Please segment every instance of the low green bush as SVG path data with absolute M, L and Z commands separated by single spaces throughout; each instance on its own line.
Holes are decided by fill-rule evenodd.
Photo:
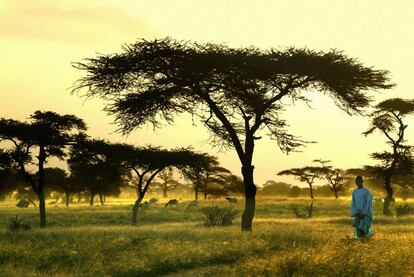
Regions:
M 215 205 L 216 206 L 211 206 L 202 208 L 201 210 L 205 217 L 205 225 L 208 226 L 227 226 L 231 225 L 233 221 L 239 213 L 239 211 L 238 211 L 232 207 L 226 206 L 222 207 Z

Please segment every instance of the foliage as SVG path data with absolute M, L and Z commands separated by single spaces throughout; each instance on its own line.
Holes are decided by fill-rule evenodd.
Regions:
M 23 199 L 21 201 L 20 199 L 16 205 L 17 207 L 22 208 L 28 208 L 30 204 L 31 203 L 27 200 Z
M 371 158 L 380 162 L 375 166 L 367 166 L 365 167 L 384 179 L 384 188 L 387 194 L 384 202 L 383 211 L 384 214 L 390 214 L 389 207 L 390 202 L 393 201 L 393 188 L 390 180 L 397 175 L 411 174 L 413 169 L 412 147 L 404 144 L 406 142 L 405 133 L 408 126 L 403 122 L 406 116 L 414 114 L 414 100 L 408 99 L 393 98 L 383 101 L 376 105 L 375 110 L 370 114 L 371 119 L 370 126 L 363 134 L 366 136 L 371 134 L 376 131 L 380 132 L 385 136 L 390 147 L 390 151 L 376 152 L 371 154 Z
M 102 140 L 83 138 L 71 146 L 70 157 L 67 161 L 71 172 L 71 185 L 76 184 L 80 185 L 77 190 L 75 186 L 73 189 L 79 191 L 85 190 L 91 193 L 91 206 L 93 203 L 93 197 L 99 194 L 101 197 L 105 195 L 115 196 L 120 194 L 121 190 L 121 187 L 126 186 L 129 176 L 129 172 L 125 170 L 121 167 L 121 163 L 118 159 L 118 153 L 112 144 L 111 144 Z
M 114 117 L 123 133 L 128 133 L 148 123 L 152 124 L 154 129 L 161 127 L 163 122 L 172 124 L 177 114 L 189 113 L 210 131 L 212 144 L 222 148 L 235 148 L 240 161 L 244 180 L 246 207 L 242 217 L 242 230 L 251 230 L 254 213 L 256 188 L 253 176 L 254 165 L 252 165 L 255 142 L 261 138 L 257 133 L 267 132 L 270 138 L 275 140 L 281 150 L 286 153 L 293 151 L 307 142 L 287 132 L 287 122 L 280 116 L 284 107 L 281 98 L 289 98 L 294 101 L 311 102 L 305 92 L 318 91 L 331 95 L 338 107 L 351 114 L 359 113 L 370 104 L 370 99 L 365 91 L 373 89 L 387 89 L 393 87 L 389 82 L 387 71 L 379 70 L 368 67 L 336 50 L 325 53 L 304 49 L 291 48 L 284 50 L 275 49 L 263 50 L 255 48 L 231 48 L 222 44 L 208 43 L 204 44 L 180 41 L 167 38 L 153 41 L 141 40 L 133 44 L 125 45 L 121 54 L 103 55 L 74 64 L 75 68 L 85 71 L 86 75 L 75 83 L 73 92 L 87 88 L 86 96 L 97 96 L 107 100 L 106 111 Z
M 44 168 L 45 163 L 52 157 L 63 159 L 67 155 L 65 149 L 78 137 L 83 136 L 86 126 L 83 120 L 73 115 L 60 115 L 54 112 L 48 111 L 44 112 L 40 111 L 36 111 L 30 116 L 29 121 L 19 121 L 11 119 L 0 118 L 0 142 L 7 142 L 11 145 L 2 153 L 6 152 L 9 158 L 9 165 L 20 173 L 36 195 L 39 201 L 39 207 L 40 227 L 46 227 L 46 214 L 45 205 L 44 186 L 46 182 Z M 27 167 L 32 164 L 37 165 L 37 171 L 34 175 Z
M 264 183 L 260 189 L 259 188 L 258 194 L 263 195 L 273 195 L 288 196 L 291 190 L 292 186 L 289 184 L 282 182 L 278 182 L 271 180 L 269 180 Z
M 208 226 L 230 226 L 235 218 L 239 213 L 237 210 L 230 206 L 226 206 L 222 207 L 215 205 L 216 206 L 203 207 L 201 210 L 205 217 L 205 225 Z

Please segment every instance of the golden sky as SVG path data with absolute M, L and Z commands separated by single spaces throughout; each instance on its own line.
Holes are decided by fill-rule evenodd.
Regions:
M 53 110 L 59 113 L 75 114 L 87 121 L 91 136 L 141 145 L 148 143 L 169 147 L 193 145 L 196 150 L 206 151 L 219 156 L 221 163 L 239 175 L 240 167 L 235 151 L 219 153 L 207 144 L 208 133 L 200 126 L 195 128 L 187 116 L 180 117 L 174 126 L 168 126 L 154 133 L 150 127 L 137 130 L 126 138 L 115 132 L 116 128 L 112 123 L 112 119 L 102 112 L 103 103 L 98 99 L 87 100 L 71 95 L 69 89 L 73 83 L 82 73 L 71 67 L 71 63 L 101 53 L 105 54 L 119 51 L 121 45 L 142 38 L 152 39 L 167 37 L 204 42 L 223 42 L 235 47 L 255 45 L 262 48 L 298 46 L 318 50 L 341 49 L 349 56 L 357 58 L 366 65 L 391 71 L 392 81 L 398 85 L 393 89 L 385 92 L 372 92 L 378 101 L 391 97 L 414 97 L 413 71 L 414 65 L 414 1 L 329 0 L 301 1 L 295 0 L 275 1 L 163 0 L 98 0 L 94 1 L 82 0 L 18 0 L 10 1 L 0 0 L 0 117 L 24 119 L 35 110 Z M 317 158 L 330 159 L 336 167 L 349 168 L 370 164 L 369 153 L 383 150 L 386 146 L 382 137 L 378 135 L 365 138 L 361 134 L 368 126 L 367 118 L 351 117 L 337 108 L 329 98 L 314 92 L 312 109 L 302 104 L 291 105 L 288 101 L 285 116 L 293 134 L 319 142 L 305 148 L 302 153 L 293 153 L 287 156 L 281 153 L 274 142 L 265 138 L 257 142 L 254 159 L 256 184 L 261 184 L 270 179 L 298 183 L 287 177 L 281 177 L 274 175 L 282 169 L 307 165 Z M 407 138 L 409 143 L 414 144 L 414 117 L 407 119 L 408 127 Z

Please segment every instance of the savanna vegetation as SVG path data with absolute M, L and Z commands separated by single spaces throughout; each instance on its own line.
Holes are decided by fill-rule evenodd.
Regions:
M 165 199 L 142 210 L 138 226 L 130 226 L 131 205 L 123 205 L 124 201 L 109 198 L 105 206 L 72 205 L 68 208 L 52 205 L 48 208 L 48 229 L 35 228 L 15 232 L 5 229 L 15 214 L 25 223 L 36 226 L 36 208 L 20 209 L 9 202 L 3 202 L 0 207 L 0 225 L 4 227 L 0 231 L 0 276 L 7 276 L 224 276 L 310 276 L 408 276 L 413 274 L 411 262 L 414 257 L 412 246 L 414 242 L 414 217 L 410 215 L 402 217 L 381 215 L 381 203 L 374 203 L 375 219 L 374 226 L 375 234 L 373 239 L 363 242 L 351 238 L 352 233 L 348 199 L 320 198 L 315 200 L 313 218 L 307 219 L 296 218 L 292 210 L 293 206 L 305 207 L 309 202 L 308 198 L 289 199 L 259 196 L 257 206 L 254 232 L 242 233 L 237 226 L 241 216 L 236 217 L 235 225 L 224 227 L 206 227 L 201 209 L 214 204 L 224 208 L 231 205 L 241 212 L 243 204 L 233 205 L 224 200 L 202 200 L 198 208 L 186 209 L 190 199 L 179 199 L 178 207 L 164 207 Z M 408 202 L 412 208 L 414 203 Z
M 208 276 L 212 275 L 231 276 L 377 276 L 414 275 L 410 262 L 414 257 L 414 218 L 413 214 L 414 178 L 412 148 L 406 135 L 406 118 L 414 114 L 414 99 L 391 98 L 375 104 L 371 92 L 390 89 L 395 85 L 389 79 L 389 72 L 365 65 L 339 51 L 320 52 L 302 48 L 277 49 L 233 48 L 221 44 L 184 42 L 167 38 L 153 41 L 143 40 L 124 46 L 122 52 L 86 59 L 73 65 L 85 74 L 73 85 L 73 93 L 103 99 L 106 112 L 114 117 L 120 131 L 125 135 L 147 124 L 155 129 L 174 122 L 176 115 L 188 113 L 211 133 L 210 143 L 219 149 L 233 151 L 240 161 L 241 172 L 232 172 L 221 164 L 217 157 L 188 147 L 167 149 L 161 146 L 120 143 L 89 137 L 86 122 L 74 115 L 62 115 L 52 111 L 36 111 L 25 121 L 0 117 L 0 276 Z M 311 91 L 330 95 L 338 108 L 350 115 L 365 115 L 367 122 L 366 136 L 379 132 L 386 140 L 388 148 L 370 155 L 378 164 L 363 165 L 359 168 L 336 168 L 334 157 L 316 157 L 311 164 L 275 171 L 263 185 L 255 184 L 253 162 L 255 146 L 267 134 L 285 155 L 313 142 L 292 135 L 283 116 L 284 100 L 311 102 Z M 374 193 L 374 239 L 356 241 L 352 236 L 349 200 L 356 176 L 363 176 L 367 187 Z M 304 184 L 300 187 L 276 180 L 280 175 L 290 175 Z M 66 167 L 58 168 L 49 165 L 54 158 L 66 162 Z

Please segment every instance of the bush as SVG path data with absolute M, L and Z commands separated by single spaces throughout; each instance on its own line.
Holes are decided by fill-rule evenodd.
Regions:
M 13 232 L 17 232 L 21 230 L 30 230 L 31 228 L 29 224 L 25 223 L 22 222 L 21 219 L 18 219 L 17 215 L 13 218 L 11 218 L 8 228 L 8 230 L 12 231 Z
M 153 199 L 152 197 L 149 201 L 149 204 L 154 204 L 158 202 L 158 199 L 153 197 Z
M 16 205 L 17 207 L 22 208 L 29 208 L 27 207 L 31 204 L 30 203 L 28 200 L 22 199 L 24 200 L 20 200 Z
M 411 209 L 409 205 L 407 204 L 403 204 L 396 207 L 396 215 L 399 216 L 407 215 L 411 213 Z
M 227 226 L 231 225 L 236 216 L 240 213 L 232 207 L 227 206 L 225 207 L 220 207 L 216 205 L 216 206 L 205 207 L 201 210 L 202 212 L 205 216 L 205 225 L 208 226 Z

